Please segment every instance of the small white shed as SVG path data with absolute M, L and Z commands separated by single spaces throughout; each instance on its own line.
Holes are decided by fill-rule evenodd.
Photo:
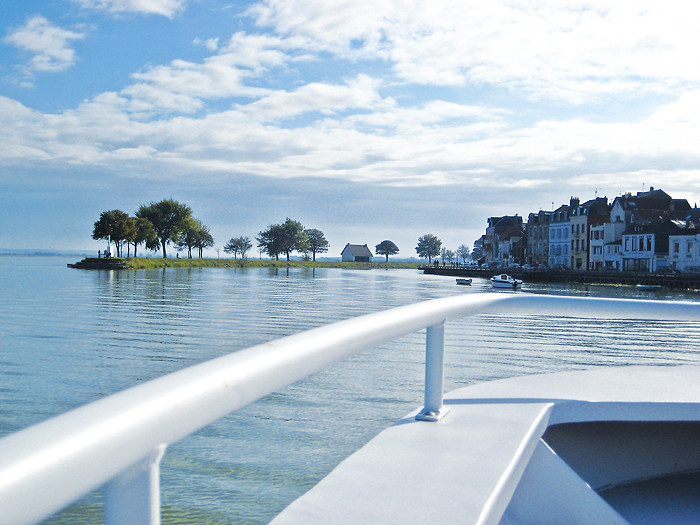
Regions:
M 343 262 L 372 262 L 372 254 L 367 245 L 356 245 L 348 243 L 340 254 Z

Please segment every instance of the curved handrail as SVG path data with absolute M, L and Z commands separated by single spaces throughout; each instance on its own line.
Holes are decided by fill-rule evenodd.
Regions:
M 5 524 L 36 523 L 144 461 L 151 461 L 169 445 L 226 415 L 294 382 L 363 350 L 448 320 L 483 313 L 529 313 L 566 316 L 700 321 L 700 303 L 693 303 L 563 297 L 528 294 L 486 294 L 461 295 L 427 301 L 342 321 L 259 345 L 196 365 L 128 389 L 0 439 L 0 506 Z

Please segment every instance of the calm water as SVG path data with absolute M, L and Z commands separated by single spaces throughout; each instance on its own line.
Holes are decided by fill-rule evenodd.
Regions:
M 453 278 L 423 275 L 411 270 L 372 270 L 174 269 L 128 272 L 99 272 L 66 269 L 66 263 L 75 260 L 56 257 L 0 257 L 0 435 L 7 434 L 101 397 L 187 366 L 322 324 L 409 303 L 456 294 L 492 291 L 486 280 L 475 279 L 471 287 L 457 287 Z M 162 463 L 163 523 L 183 524 L 263 524 L 318 481 L 339 462 L 386 427 L 422 403 L 424 332 L 371 350 L 268 397 L 170 447 Z M 681 323 L 591 320 L 577 321 L 532 315 L 519 317 L 482 316 L 446 324 L 446 390 L 489 379 L 607 365 L 698 363 L 700 323 Z M 594 286 L 525 286 L 522 292 L 700 301 L 699 293 L 641 293 L 631 288 Z M 65 524 L 101 522 L 101 495 L 96 492 L 48 522 Z

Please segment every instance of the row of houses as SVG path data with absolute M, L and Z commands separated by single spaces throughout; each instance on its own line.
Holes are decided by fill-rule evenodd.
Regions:
M 474 245 L 474 255 L 483 263 L 493 266 L 525 265 L 580 270 L 607 270 L 653 272 L 671 269 L 678 271 L 700 271 L 700 209 L 691 207 L 686 199 L 674 199 L 663 191 L 651 187 L 649 191 L 622 195 L 609 204 L 607 197 L 597 197 L 581 204 L 578 198 L 572 197 L 568 205 L 563 205 L 552 211 L 541 211 L 529 214 L 527 222 L 519 215 L 489 218 L 485 234 Z

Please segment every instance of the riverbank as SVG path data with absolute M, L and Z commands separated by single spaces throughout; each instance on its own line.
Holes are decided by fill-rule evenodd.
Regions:
M 506 273 L 527 283 L 556 283 L 579 284 L 622 285 L 630 286 L 643 285 L 660 286 L 665 289 L 674 290 L 700 290 L 700 274 L 695 273 L 655 274 L 644 272 L 604 272 L 600 271 L 540 270 L 529 270 L 512 268 L 506 269 L 495 269 L 465 268 L 445 266 L 419 266 L 423 273 L 428 274 L 458 277 L 479 277 L 489 279 L 494 275 L 500 273 Z
M 417 269 L 419 264 L 413 263 L 375 262 L 369 263 L 332 261 L 270 260 L 251 259 L 165 258 L 118 258 L 98 259 L 92 258 L 88 261 L 95 264 L 85 264 L 88 259 L 69 266 L 74 268 L 93 269 L 125 269 L 129 270 L 167 268 L 330 268 L 353 269 Z

